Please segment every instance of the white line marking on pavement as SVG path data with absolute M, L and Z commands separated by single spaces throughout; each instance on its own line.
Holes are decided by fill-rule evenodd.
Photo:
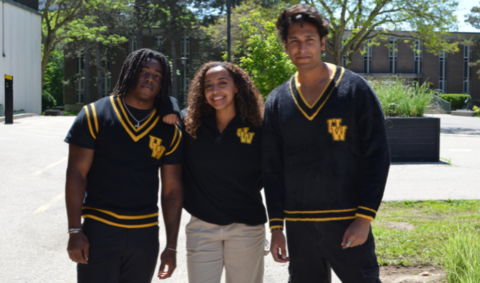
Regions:
M 60 160 L 54 163 L 49 165 L 44 168 L 33 173 L 32 176 L 37 176 L 44 172 L 45 171 L 65 161 L 69 157 L 65 157 Z
M 65 193 L 61 193 L 55 197 L 47 203 L 39 207 L 33 214 L 43 213 L 44 212 L 51 206 L 61 199 L 65 196 Z
M 32 134 L 20 132 L 16 132 L 13 134 L 17 134 L 26 135 L 40 137 L 52 138 L 63 141 L 64 137 L 58 136 L 50 136 L 42 135 Z

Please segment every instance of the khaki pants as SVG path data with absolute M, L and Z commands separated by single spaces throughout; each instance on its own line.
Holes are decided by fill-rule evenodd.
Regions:
M 186 227 L 187 243 L 187 260 L 189 283 L 219 283 L 220 281 L 223 268 L 225 266 L 227 283 L 262 283 L 264 271 L 264 259 L 265 229 L 264 225 L 248 226 L 249 225 L 235 223 L 223 226 L 208 223 L 193 216 Z

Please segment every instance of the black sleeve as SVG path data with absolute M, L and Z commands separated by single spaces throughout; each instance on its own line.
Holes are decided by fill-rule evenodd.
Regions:
M 169 96 L 169 99 L 166 99 L 166 100 L 162 105 L 159 113 L 161 117 L 163 117 L 170 114 L 176 114 L 179 118 L 181 117 L 180 112 L 179 106 L 178 105 L 178 101 L 173 97 Z
M 283 178 L 284 174 L 283 150 L 283 139 L 279 128 L 277 115 L 274 106 L 274 100 L 271 95 L 267 100 L 265 108 L 262 137 L 262 168 L 263 180 L 266 198 L 270 229 L 277 228 L 283 228 L 284 222 L 284 182 Z
M 179 126 L 175 125 L 171 127 L 173 127 L 173 137 L 171 141 L 167 146 L 166 152 L 163 158 L 162 163 L 165 164 L 171 164 L 169 165 L 178 164 L 183 164 L 184 159 L 183 152 L 183 141 L 182 132 Z
M 374 220 L 383 197 L 390 165 L 390 151 L 387 138 L 384 114 L 377 96 L 368 84 L 364 81 L 364 85 L 360 87 L 362 94 L 357 110 L 357 119 L 359 128 L 360 146 L 362 154 L 362 159 L 361 164 L 363 179 L 361 198 L 357 213 L 357 217 L 363 217 L 372 220 Z
M 91 149 L 95 149 L 95 141 L 97 137 L 98 133 L 98 122 L 94 106 L 91 104 L 83 107 L 77 116 L 64 141 L 70 144 L 85 148 Z

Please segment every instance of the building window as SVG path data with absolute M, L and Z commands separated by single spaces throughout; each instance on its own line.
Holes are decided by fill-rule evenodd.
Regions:
M 344 67 L 346 66 L 347 58 L 347 53 L 345 53 L 342 57 L 342 66 Z M 345 38 L 343 39 L 342 40 L 342 50 L 344 49 L 346 40 Z
M 468 94 L 472 93 L 471 92 L 471 78 L 470 80 L 471 74 L 470 62 L 471 54 L 471 50 L 470 46 L 465 45 L 464 48 L 464 60 L 463 64 L 464 66 L 463 70 L 464 68 L 463 74 L 464 72 L 463 81 L 463 93 Z
M 416 40 L 415 42 L 414 55 L 414 73 L 417 74 L 422 74 L 422 65 L 423 57 L 422 50 L 422 46 L 419 40 Z
M 447 53 L 443 52 L 441 52 L 439 58 L 439 79 L 438 88 L 444 93 L 446 92 L 447 88 L 446 74 L 447 64 Z
M 395 74 L 396 72 L 397 74 L 397 66 L 398 44 L 396 39 L 394 38 L 390 38 L 389 43 L 389 73 Z
M 103 90 L 102 97 L 105 97 L 110 95 L 112 90 L 111 81 L 111 63 L 110 61 L 104 62 L 103 60 L 102 65 L 104 71 L 103 86 Z
M 182 60 L 181 81 L 181 92 L 183 93 L 184 97 L 184 101 L 186 101 L 187 93 L 188 95 L 189 85 L 189 66 L 190 44 L 190 37 L 188 36 L 182 36 L 181 39 L 181 58 L 187 58 L 184 60 Z
M 371 40 L 368 40 L 367 43 L 364 44 L 364 73 L 371 73 L 372 71 L 372 51 Z
M 137 40 L 136 36 L 131 36 L 129 42 L 129 53 L 131 53 L 137 50 Z
M 79 104 L 84 104 L 85 102 L 85 85 L 84 72 L 85 68 L 84 61 L 84 57 L 85 56 L 81 55 L 76 57 L 76 73 L 78 78 L 75 82 L 76 98 L 76 103 Z
M 154 48 L 155 50 L 161 52 L 159 51 L 163 51 L 163 43 L 164 39 L 163 36 L 155 36 L 154 41 Z

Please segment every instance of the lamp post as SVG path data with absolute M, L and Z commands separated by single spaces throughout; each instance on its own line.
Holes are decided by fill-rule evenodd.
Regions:
M 230 20 L 231 4 L 231 0 L 227 0 L 226 2 L 227 6 L 227 62 L 231 62 L 231 34 L 230 30 L 231 24 Z
M 182 60 L 181 61 L 182 67 L 182 73 L 181 78 L 182 82 L 181 83 L 182 87 L 182 91 L 181 89 L 183 95 L 182 100 L 183 103 L 185 101 L 186 91 L 185 92 L 186 88 L 186 67 L 188 59 L 187 57 L 182 57 L 178 59 Z

